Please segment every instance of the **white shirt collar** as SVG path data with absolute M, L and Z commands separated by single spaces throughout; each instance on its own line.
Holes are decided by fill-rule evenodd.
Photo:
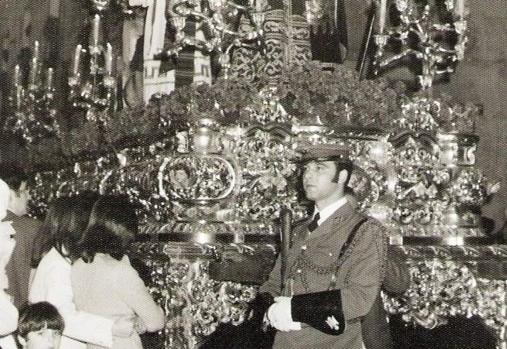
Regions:
M 333 214 L 341 207 L 345 204 L 347 203 L 347 201 L 346 197 L 343 197 L 322 209 L 320 212 L 316 206 L 315 207 L 314 217 L 318 212 L 320 216 L 318 223 L 320 225 Z

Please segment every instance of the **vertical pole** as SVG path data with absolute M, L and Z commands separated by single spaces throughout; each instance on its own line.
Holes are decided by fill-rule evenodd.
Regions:
M 282 293 L 285 288 L 286 284 L 286 277 L 287 261 L 288 251 L 290 247 L 291 228 L 292 220 L 292 211 L 288 208 L 284 207 L 281 211 L 280 216 L 281 225 L 280 240 L 280 250 L 281 272 L 281 287 Z
M 363 41 L 362 52 L 360 56 L 360 60 L 358 63 L 357 69 L 359 73 L 359 79 L 362 80 L 368 75 L 365 71 L 365 67 L 369 56 L 370 55 L 371 45 L 373 34 L 373 29 L 376 18 L 375 2 L 372 2 L 369 13 L 369 23 L 366 35 Z

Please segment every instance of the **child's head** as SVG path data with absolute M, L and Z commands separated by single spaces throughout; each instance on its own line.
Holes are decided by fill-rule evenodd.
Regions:
M 64 321 L 62 317 L 54 306 L 47 302 L 38 302 L 27 306 L 20 314 L 18 325 L 18 340 L 24 349 L 58 349 L 61 337 L 64 327 Z

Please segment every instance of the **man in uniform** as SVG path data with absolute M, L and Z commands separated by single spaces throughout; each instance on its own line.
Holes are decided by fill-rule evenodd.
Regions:
M 361 330 L 361 318 L 368 313 L 378 294 L 384 275 L 383 269 L 386 258 L 387 239 L 381 224 L 357 212 L 347 200 L 344 192 L 350 178 L 352 165 L 346 148 L 336 145 L 310 145 L 302 150 L 303 174 L 303 187 L 307 198 L 316 204 L 312 217 L 295 228 L 290 249 L 284 262 L 279 257 L 269 278 L 260 288 L 259 293 L 257 311 L 264 311 L 264 322 L 277 330 L 273 347 L 286 349 L 305 348 L 361 349 L 363 345 Z M 287 271 L 280 270 L 283 264 L 287 265 Z

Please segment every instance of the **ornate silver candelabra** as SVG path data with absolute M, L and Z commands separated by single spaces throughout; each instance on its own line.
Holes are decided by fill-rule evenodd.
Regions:
M 92 4 L 94 12 L 91 23 L 90 40 L 88 51 L 83 48 L 80 44 L 76 46 L 73 62 L 72 72 L 68 79 L 68 84 L 70 88 L 69 100 L 71 101 L 73 106 L 87 110 L 87 119 L 91 121 L 96 121 L 98 116 L 97 111 L 103 111 L 114 106 L 114 101 L 116 93 L 116 79 L 113 75 L 113 56 L 112 47 L 110 43 L 103 45 L 100 38 L 103 14 L 104 10 L 108 8 L 110 0 L 92 0 Z M 83 64 L 86 60 L 88 64 Z
M 48 68 L 44 74 L 40 59 L 39 48 L 39 42 L 35 41 L 32 59 L 31 59 L 27 86 L 23 86 L 20 66 L 16 64 L 14 73 L 13 90 L 10 98 L 13 112 L 8 115 L 4 126 L 5 130 L 21 136 L 25 142 L 31 143 L 41 138 L 59 134 L 59 126 L 56 120 L 56 110 L 54 104 L 54 96 L 55 92 L 54 83 L 54 68 Z
M 466 31 L 467 25 L 464 0 L 445 0 L 443 9 L 450 20 L 442 23 L 434 23 L 435 17 L 432 16 L 432 8 L 426 1 L 404 0 L 395 0 L 395 5 L 399 15 L 400 24 L 384 32 L 383 30 L 374 37 L 377 48 L 375 59 L 376 74 L 393 63 L 410 56 L 414 57 L 422 63 L 421 73 L 418 77 L 418 81 L 423 91 L 431 88 L 434 80 L 438 75 L 454 72 L 455 62 L 462 60 L 464 55 L 465 45 L 467 41 Z M 386 55 L 386 47 L 390 40 L 397 41 L 401 46 L 400 52 L 390 56 Z M 454 45 L 447 44 L 449 40 L 455 41 Z M 424 3 L 418 6 L 420 2 Z
M 195 0 L 180 0 L 175 2 L 173 6 L 167 9 L 167 17 L 175 33 L 173 42 L 161 52 L 155 56 L 155 59 L 166 59 L 170 57 L 175 57 L 186 47 L 193 47 L 206 54 L 217 53 L 219 58 L 218 62 L 224 71 L 226 77 L 230 66 L 230 56 L 233 50 L 240 47 L 258 50 L 264 50 L 263 31 L 262 27 L 264 22 L 263 6 L 260 0 L 254 5 L 254 0 L 249 0 L 245 6 L 229 0 L 211 0 L 207 2 L 202 2 Z M 190 35 L 184 31 L 188 21 L 196 22 L 196 28 L 202 30 L 203 36 Z

